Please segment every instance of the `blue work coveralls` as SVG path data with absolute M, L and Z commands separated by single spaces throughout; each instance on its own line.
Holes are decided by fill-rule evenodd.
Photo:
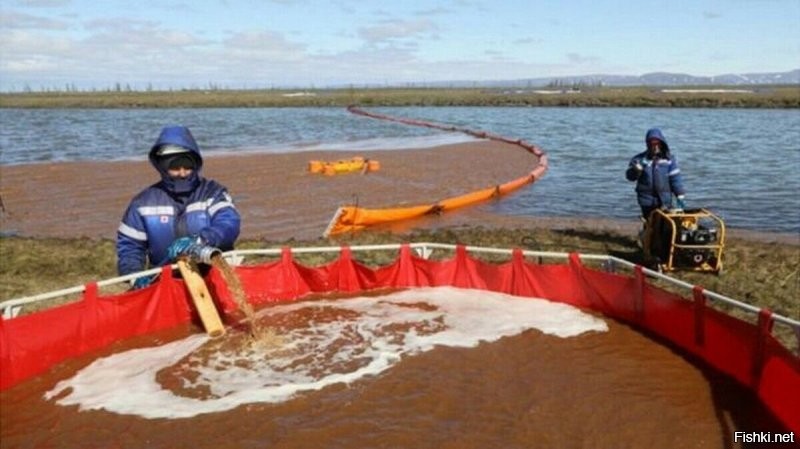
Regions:
M 167 249 L 176 238 L 187 236 L 199 236 L 205 244 L 224 251 L 231 250 L 240 232 L 240 216 L 226 188 L 215 181 L 201 177 L 202 159 L 198 146 L 189 130 L 182 126 L 169 126 L 164 128 L 149 154 L 149 160 L 161 176 L 161 181 L 146 188 L 132 199 L 119 225 L 116 245 L 119 275 L 124 275 L 173 262 L 167 255 Z M 169 176 L 166 168 L 158 163 L 157 151 L 165 145 L 175 145 L 186 149 L 195 161 L 196 167 L 187 179 L 174 179 Z

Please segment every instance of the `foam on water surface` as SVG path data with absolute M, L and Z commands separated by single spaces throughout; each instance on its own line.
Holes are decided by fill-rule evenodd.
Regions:
M 63 405 L 79 405 L 80 409 L 98 409 L 150 418 L 185 418 L 204 413 L 225 411 L 246 403 L 276 403 L 285 401 L 302 392 L 318 390 L 337 383 L 350 383 L 387 370 L 404 358 L 441 346 L 472 347 L 531 329 L 564 338 L 592 331 L 608 331 L 605 321 L 570 306 L 540 299 L 524 298 L 486 291 L 438 287 L 411 289 L 381 296 L 303 301 L 265 308 L 258 313 L 257 320 L 268 324 L 274 333 L 271 338 L 247 344 L 232 344 L 233 334 L 222 339 L 210 340 L 204 335 L 195 335 L 157 347 L 131 350 L 97 360 L 69 379 L 60 382 L 44 396 Z

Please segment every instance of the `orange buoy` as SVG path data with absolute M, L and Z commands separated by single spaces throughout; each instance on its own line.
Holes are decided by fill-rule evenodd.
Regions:
M 322 161 L 314 160 L 308 162 L 308 171 L 312 173 L 320 173 L 323 171 L 324 165 Z
M 321 173 L 326 175 L 345 174 L 343 173 L 360 172 L 365 173 L 369 171 L 374 171 L 379 169 L 379 163 L 359 156 L 348 159 L 343 159 L 335 161 L 309 161 L 308 171 L 312 173 Z

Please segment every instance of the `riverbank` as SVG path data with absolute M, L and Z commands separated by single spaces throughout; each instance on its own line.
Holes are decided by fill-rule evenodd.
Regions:
M 0 108 L 206 108 L 229 107 L 241 108 L 254 107 L 343 107 L 354 104 L 364 106 L 518 106 L 545 107 L 678 107 L 701 108 L 717 107 L 728 108 L 800 108 L 800 89 L 797 85 L 781 86 L 658 86 L 551 88 L 359 88 L 290 90 L 273 89 L 251 90 L 203 90 L 149 91 L 143 92 L 123 90 L 87 92 L 38 92 L 0 93 Z
M 533 156 L 515 146 L 493 142 L 479 142 L 426 149 L 362 152 L 358 154 L 381 162 L 381 170 L 374 173 L 328 176 L 307 173 L 308 161 L 351 157 L 340 152 L 313 152 L 206 157 L 204 175 L 228 186 L 244 219 L 238 248 L 385 243 L 423 241 L 564 252 L 611 254 L 640 264 L 642 255 L 636 243 L 639 220 L 622 221 L 575 218 L 513 217 L 487 214 L 474 207 L 329 239 L 320 237 L 339 204 L 356 202 L 367 207 L 422 204 L 503 182 L 527 173 L 537 162 Z M 66 163 L 0 166 L 3 206 L 0 227 L 6 237 L 0 239 L 4 263 L 0 265 L 0 301 L 53 290 L 116 276 L 114 238 L 119 221 L 131 196 L 158 178 L 147 161 Z M 800 235 L 776 234 L 729 228 L 721 276 L 688 272 L 674 273 L 677 278 L 790 317 L 800 317 Z M 382 264 L 386 260 L 366 259 L 365 264 Z M 315 265 L 324 261 L 309 259 L 305 262 Z M 524 188 L 536 191 L 537 183 Z

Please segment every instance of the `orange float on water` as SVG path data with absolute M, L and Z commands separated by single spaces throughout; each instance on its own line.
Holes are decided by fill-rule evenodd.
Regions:
M 380 162 L 376 160 L 367 160 L 367 171 L 370 172 L 376 171 L 380 170 Z
M 362 157 L 354 157 L 350 159 L 328 162 L 315 160 L 309 161 L 308 170 L 311 173 L 321 173 L 330 176 L 338 174 L 342 174 L 356 172 L 360 172 L 364 173 L 376 171 L 380 169 L 380 163 L 374 160 L 366 159 Z
M 308 171 L 311 173 L 322 173 L 324 169 L 324 164 L 326 164 L 322 161 L 317 160 L 313 160 L 308 162 Z

